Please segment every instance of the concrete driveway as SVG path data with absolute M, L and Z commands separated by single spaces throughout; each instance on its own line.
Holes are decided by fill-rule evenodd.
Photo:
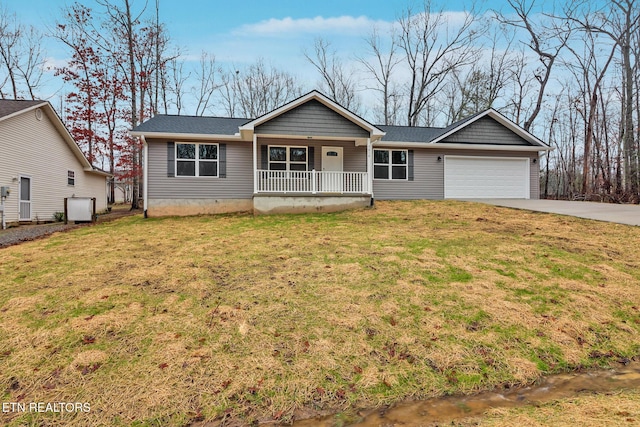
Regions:
M 629 225 L 640 226 L 640 205 L 630 205 L 574 201 L 549 200 L 497 199 L 465 199 L 470 201 L 506 207 L 573 216 L 583 218 L 617 223 Z

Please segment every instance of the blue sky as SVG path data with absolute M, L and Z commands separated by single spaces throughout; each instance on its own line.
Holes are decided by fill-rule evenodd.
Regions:
M 304 83 L 306 90 L 318 87 L 319 75 L 304 57 L 303 50 L 312 51 L 315 38 L 322 37 L 329 41 L 345 63 L 353 62 L 366 46 L 363 42 L 375 25 L 384 33 L 410 3 L 420 7 L 423 0 L 277 0 L 273 1 L 237 0 L 160 0 L 161 21 L 166 24 L 173 44 L 179 47 L 182 57 L 196 63 L 203 51 L 214 54 L 219 65 L 229 69 L 254 63 L 261 58 L 266 64 L 291 73 Z M 44 32 L 60 18 L 62 8 L 73 2 L 61 0 L 0 0 L 0 5 L 16 13 L 20 22 L 37 26 Z M 68 53 L 61 44 L 45 38 L 45 46 L 50 65 L 63 65 Z M 433 9 L 442 9 L 452 12 L 462 12 L 471 1 L 432 0 Z M 50 75 L 47 91 L 39 96 L 53 101 L 64 93 L 63 85 Z M 496 0 L 477 0 L 476 5 L 483 11 L 504 7 L 507 2 Z M 144 6 L 145 0 L 132 0 L 134 10 L 139 10 Z M 88 7 L 100 9 L 95 0 L 80 0 Z M 148 0 L 150 9 L 155 7 L 155 0 Z M 546 0 L 546 4 L 551 4 L 552 0 Z
M 244 0 L 160 0 L 161 20 L 165 22 L 174 43 L 182 48 L 189 55 L 198 56 L 203 49 L 212 52 L 221 60 L 242 62 L 257 55 L 277 63 L 282 54 L 285 60 L 292 54 L 300 55 L 303 48 L 312 44 L 315 37 L 322 36 L 332 40 L 335 47 L 345 51 L 353 43 L 366 37 L 373 24 L 383 25 L 394 21 L 411 0 L 286 0 L 266 1 Z M 35 25 L 44 30 L 59 18 L 61 9 L 72 2 L 60 0 L 0 0 L 1 4 L 17 14 L 21 22 Z M 465 2 L 434 0 L 434 4 L 452 11 L 465 11 Z M 497 0 L 486 0 L 481 3 L 483 9 L 498 7 L 505 3 Z M 47 44 L 50 55 L 56 56 L 61 53 L 50 40 Z M 146 0 L 132 0 L 133 7 L 139 10 Z M 98 8 L 94 0 L 81 0 L 84 5 Z M 154 0 L 149 0 L 149 8 L 154 7 Z

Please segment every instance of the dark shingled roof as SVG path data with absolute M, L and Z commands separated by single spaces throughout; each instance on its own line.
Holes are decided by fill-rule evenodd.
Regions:
M 423 142 L 428 143 L 442 132 L 443 128 L 429 127 L 413 127 L 389 125 L 375 125 L 387 134 L 382 139 L 382 141 L 405 142 Z
M 133 129 L 136 132 L 148 132 L 197 134 L 233 135 L 239 132 L 238 127 L 250 121 L 250 119 L 242 118 L 231 118 L 211 117 L 189 116 L 165 115 L 157 115 Z
M 10 115 L 19 111 L 27 109 L 33 106 L 41 104 L 46 101 L 38 100 L 0 100 L 0 118 Z
M 231 136 L 239 133 L 239 127 L 253 120 L 246 118 L 236 118 L 166 115 L 157 115 L 136 127 L 133 131 L 146 133 L 151 132 L 180 134 L 223 135 Z M 405 142 L 430 143 L 445 134 L 473 120 L 486 112 L 479 112 L 456 122 L 446 127 L 416 127 L 389 125 L 375 125 L 386 134 L 380 141 L 399 142 Z
M 190 134 L 202 134 L 233 135 L 239 132 L 239 127 L 251 121 L 253 119 L 241 118 L 234 118 L 212 117 L 167 115 L 158 115 L 135 127 L 134 132 L 152 132 L 167 133 Z M 442 133 L 443 128 L 427 127 L 416 127 L 381 125 L 375 125 L 387 134 L 383 138 L 384 141 L 412 142 L 428 142 Z

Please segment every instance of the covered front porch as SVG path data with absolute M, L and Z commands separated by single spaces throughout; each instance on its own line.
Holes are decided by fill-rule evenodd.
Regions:
M 381 130 L 317 92 L 313 92 L 239 127 L 240 138 L 253 141 L 253 204 L 255 213 L 304 212 L 333 211 L 370 205 L 373 197 L 373 152 L 372 143 L 380 139 L 384 134 Z
M 369 140 L 360 142 L 352 139 L 348 141 L 316 139 L 309 137 L 305 139 L 292 138 L 254 137 L 254 195 L 298 196 L 303 195 L 333 196 L 340 195 L 359 195 L 372 196 L 371 154 L 371 144 Z
M 314 169 L 310 171 L 292 171 L 262 170 L 256 170 L 255 180 L 257 185 L 256 193 L 289 194 L 293 193 L 298 194 L 371 194 L 369 183 L 369 172 L 327 171 L 318 171 Z

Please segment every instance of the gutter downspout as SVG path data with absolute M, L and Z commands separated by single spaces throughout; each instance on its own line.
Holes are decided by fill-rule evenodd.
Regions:
M 147 210 L 149 202 L 148 199 L 148 145 L 144 136 L 145 135 L 141 135 L 141 139 L 143 143 L 143 195 L 144 209 L 143 214 L 144 218 L 148 218 Z
M 6 229 L 6 225 L 5 214 L 4 210 L 5 206 L 4 205 L 5 197 L 3 194 L 0 198 L 0 205 L 1 225 L 1 229 L 4 230 Z
M 254 190 L 254 194 L 257 194 L 258 190 L 257 161 L 257 136 L 254 132 L 253 137 L 253 176 Z
M 371 138 L 369 137 L 367 140 L 367 175 L 368 185 L 369 191 L 371 195 L 370 206 L 374 206 L 373 182 L 373 154 Z

